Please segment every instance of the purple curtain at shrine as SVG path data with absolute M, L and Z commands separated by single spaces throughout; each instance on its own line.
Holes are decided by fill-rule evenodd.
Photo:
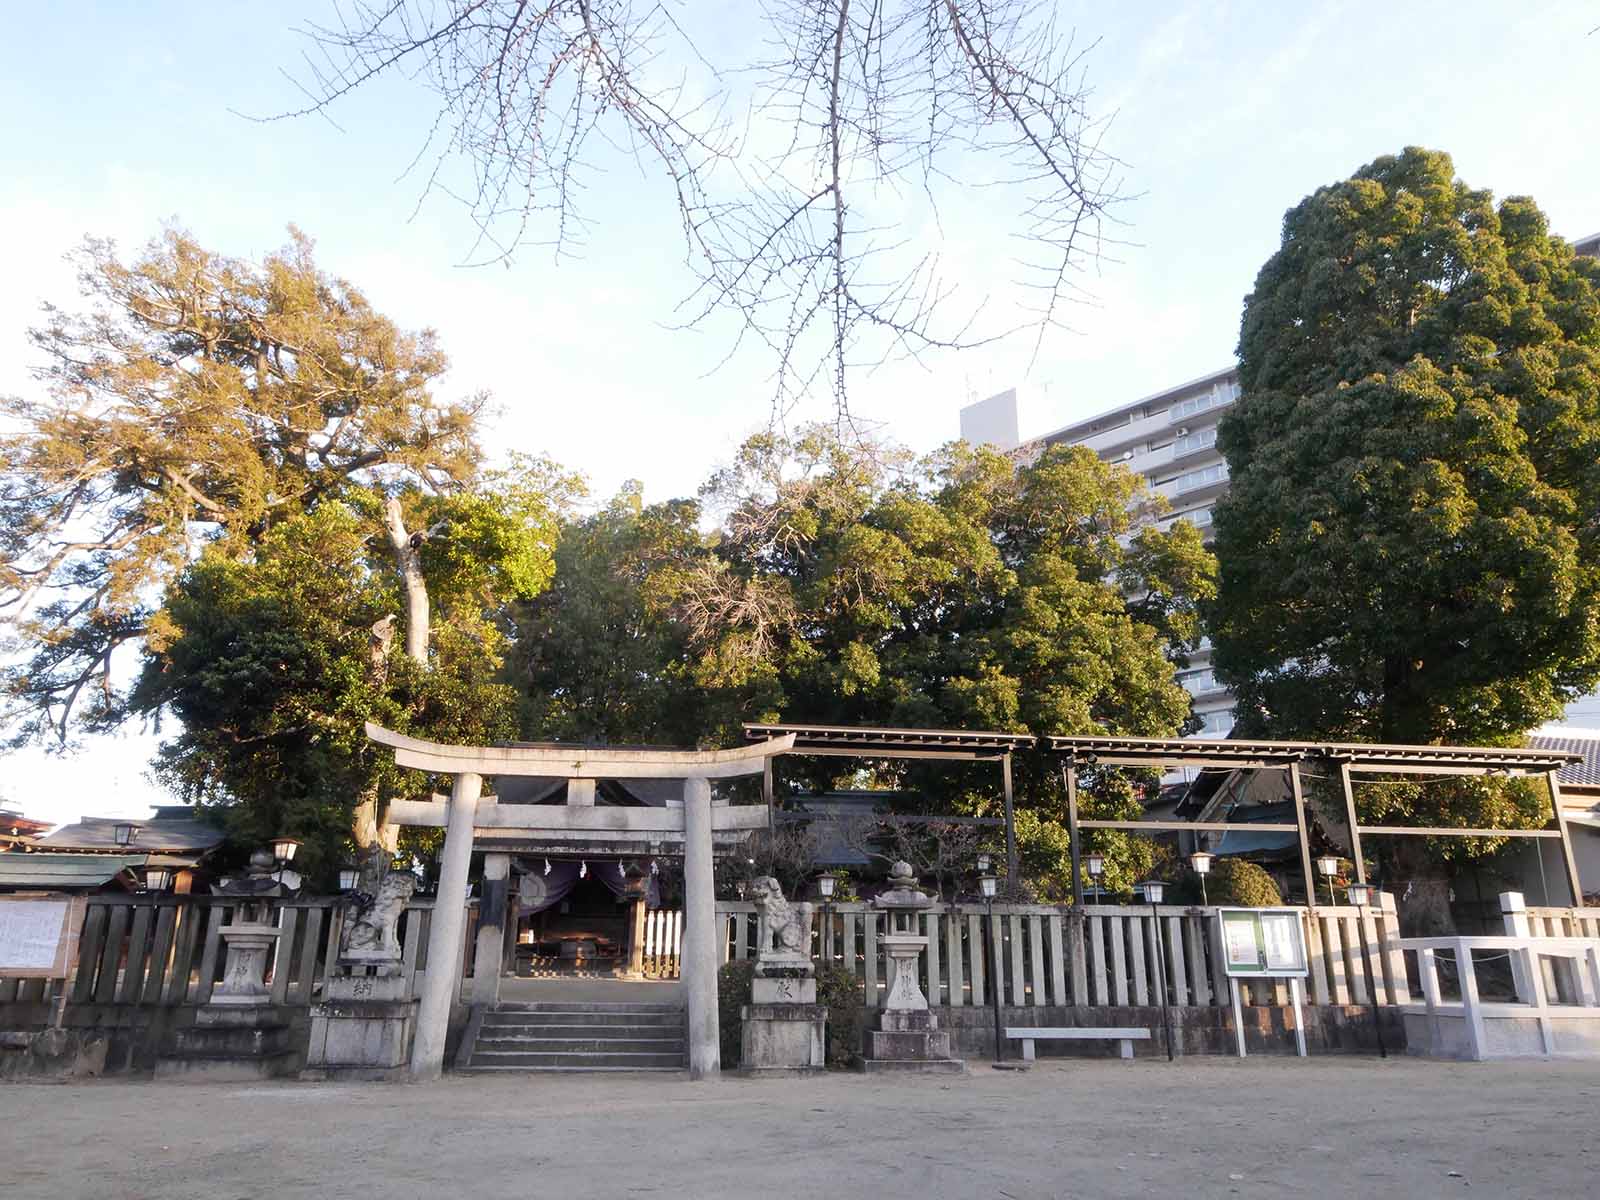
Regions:
M 584 864 L 578 861 L 549 860 L 549 872 L 544 871 L 544 860 L 536 858 L 525 860 L 532 870 L 519 878 L 518 916 L 528 916 L 545 910 L 563 901 L 581 881 L 580 874 Z M 626 896 L 626 880 L 621 868 L 625 865 L 616 859 L 589 859 L 587 863 L 588 877 L 598 879 L 618 898 Z M 651 874 L 647 879 L 645 898 L 647 907 L 660 907 L 660 896 L 657 878 Z

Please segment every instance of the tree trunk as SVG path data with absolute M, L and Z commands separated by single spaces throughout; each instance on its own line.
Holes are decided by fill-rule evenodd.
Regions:
M 430 633 L 430 606 L 425 577 L 422 570 L 420 549 L 423 539 L 422 533 L 413 534 L 406 529 L 399 498 L 390 496 L 385 506 L 386 530 L 403 582 L 406 606 L 405 635 L 406 654 L 416 663 L 426 666 Z M 398 827 L 380 818 L 378 800 L 374 793 L 360 798 L 353 815 L 352 836 L 358 847 L 364 849 L 379 843 L 392 854 L 398 849 Z M 386 618 L 373 627 L 374 672 L 382 674 L 381 657 L 387 650 L 392 631 Z
M 391 496 L 386 503 L 386 522 L 388 535 L 404 585 L 406 608 L 406 654 L 415 662 L 425 665 L 428 653 L 430 612 L 426 581 L 422 571 L 420 549 L 424 535 L 408 533 L 405 527 L 399 499 Z

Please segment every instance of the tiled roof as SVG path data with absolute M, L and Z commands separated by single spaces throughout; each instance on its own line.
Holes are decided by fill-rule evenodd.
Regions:
M 206 853 L 220 845 L 226 836 L 221 830 L 188 816 L 169 816 L 170 808 L 158 809 L 155 817 L 142 821 L 128 821 L 112 818 L 86 817 L 73 824 L 66 825 L 39 839 L 37 844 L 48 849 L 111 853 Z M 125 846 L 119 846 L 114 832 L 119 824 L 132 824 L 136 827 L 132 840 Z
M 1563 751 L 1584 755 L 1584 761 L 1567 766 L 1558 772 L 1557 778 L 1560 783 L 1569 786 L 1600 787 L 1600 731 L 1579 730 L 1535 734 L 1528 739 L 1531 749 Z

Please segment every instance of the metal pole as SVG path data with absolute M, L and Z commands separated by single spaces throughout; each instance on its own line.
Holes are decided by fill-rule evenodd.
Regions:
M 1000 990 L 1003 985 L 1003 977 L 998 938 L 996 936 L 993 911 L 993 898 L 986 898 L 988 931 L 991 950 L 991 992 L 996 1048 L 996 1061 L 1002 1063 L 1005 1059 L 1000 1000 Z
M 1083 904 L 1080 833 L 1078 826 L 1076 771 L 1075 760 L 1069 757 L 1063 764 L 1062 773 L 1067 803 L 1070 861 L 1073 885 L 1073 902 L 1080 912 Z
M 1375 970 L 1371 959 L 1370 946 L 1365 930 L 1366 904 L 1359 906 L 1358 916 L 1361 932 L 1363 962 L 1368 972 L 1372 1001 L 1373 1018 L 1380 1056 L 1387 1059 L 1387 1052 L 1379 1004 L 1379 994 L 1383 983 L 1380 971 Z
M 1007 751 L 1002 757 L 1002 770 L 1003 778 L 1008 890 L 1015 895 L 1020 884 L 1015 834 L 1013 792 L 1012 761 L 1011 751 Z
M 1166 1052 L 1170 1063 L 1174 1057 L 1169 995 L 1166 983 L 1166 950 L 1163 930 L 1156 905 L 1152 903 L 1152 915 L 1158 946 L 1158 977 L 1161 993 Z

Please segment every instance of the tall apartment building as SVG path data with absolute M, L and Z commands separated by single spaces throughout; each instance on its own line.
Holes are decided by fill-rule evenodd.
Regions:
M 1165 496 L 1172 510 L 1157 522 L 1162 526 L 1185 517 L 1205 532 L 1212 520 L 1211 506 L 1226 489 L 1229 469 L 1216 447 L 1217 422 L 1240 394 L 1236 368 L 1229 367 L 1021 443 L 1017 436 L 1016 394 L 1013 389 L 962 409 L 961 436 L 971 442 L 992 444 L 1029 461 L 1049 445 L 1082 445 L 1144 477 L 1151 492 Z M 1224 737 L 1232 729 L 1235 705 L 1232 695 L 1219 685 L 1210 664 L 1210 641 L 1204 641 L 1178 679 L 1192 697 L 1193 707 L 1202 724 L 1195 736 Z
M 1217 422 L 1239 397 L 1237 368 L 1228 367 L 1023 442 L 1019 439 L 1016 390 L 1012 388 L 961 410 L 961 437 L 975 444 L 989 443 L 1028 462 L 1050 444 L 1082 445 L 1144 477 L 1151 491 L 1166 497 L 1172 511 L 1158 522 L 1162 526 L 1184 517 L 1205 533 L 1212 520 L 1212 506 L 1228 487 L 1228 466 L 1216 447 Z M 1232 730 L 1236 705 L 1232 694 L 1219 685 L 1211 665 L 1210 642 L 1206 640 L 1179 677 L 1202 724 L 1195 737 L 1224 737 Z M 1569 721 L 1594 723 L 1589 714 L 1600 710 L 1599 692 L 1569 707 Z M 1577 253 L 1600 258 L 1600 233 L 1572 241 Z

